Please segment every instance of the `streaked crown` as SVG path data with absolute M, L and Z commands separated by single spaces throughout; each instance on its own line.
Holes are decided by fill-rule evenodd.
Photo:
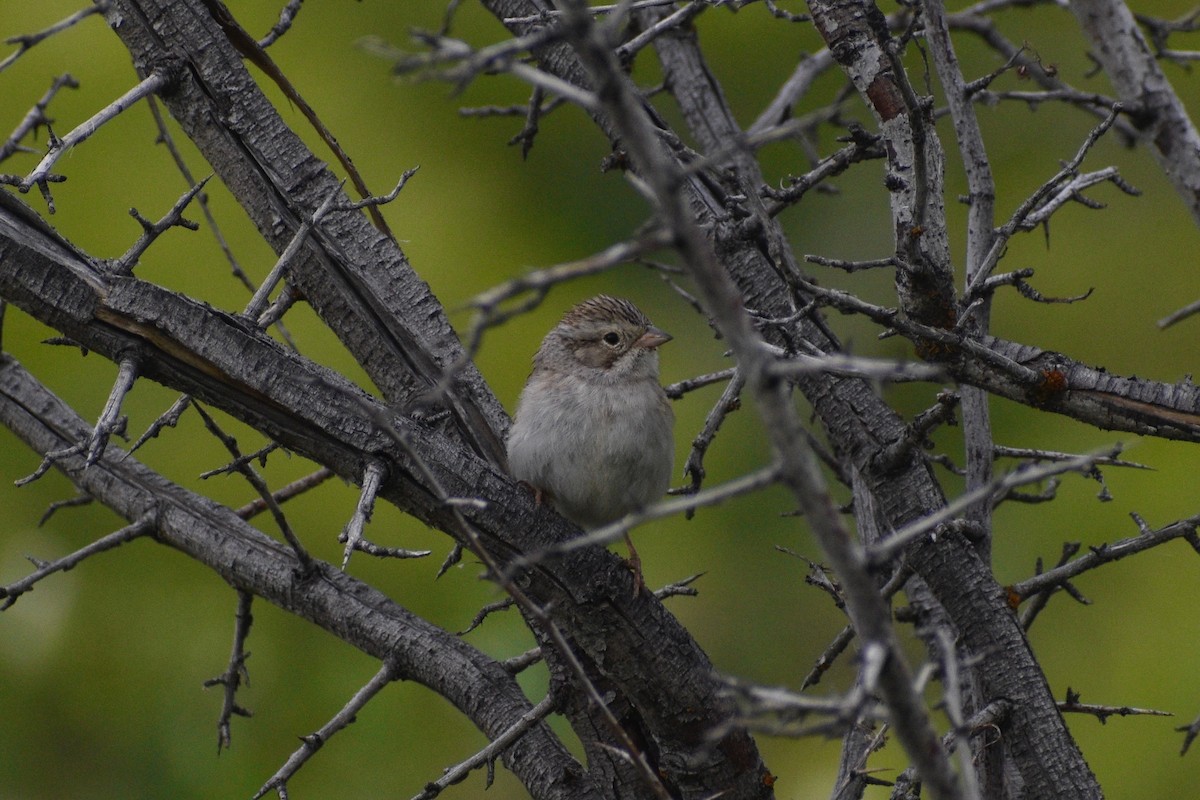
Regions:
M 580 303 L 565 314 L 561 324 L 572 326 L 579 326 L 587 323 L 610 322 L 616 318 L 642 328 L 650 328 L 651 322 L 636 306 L 627 300 L 606 295 L 599 295 Z

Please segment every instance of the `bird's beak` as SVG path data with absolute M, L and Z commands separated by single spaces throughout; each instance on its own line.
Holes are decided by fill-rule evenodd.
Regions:
M 654 326 L 650 326 L 643 335 L 634 342 L 634 346 L 646 349 L 655 349 L 673 338 L 671 335 Z

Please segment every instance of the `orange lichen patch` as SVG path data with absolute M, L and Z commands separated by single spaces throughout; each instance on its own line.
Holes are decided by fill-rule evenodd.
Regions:
M 928 361 L 936 361 L 943 360 L 955 354 L 958 348 L 951 344 L 928 339 L 921 339 L 915 343 L 915 353 L 922 359 Z
M 1039 405 L 1043 405 L 1051 401 L 1068 389 L 1068 381 L 1066 375 L 1061 370 L 1054 368 L 1047 368 L 1040 371 L 1041 379 L 1032 391 L 1032 400 Z
M 1067 387 L 1067 380 L 1066 376 L 1062 371 L 1055 369 L 1042 370 L 1043 381 L 1043 385 L 1047 391 L 1058 392 L 1065 391 Z
M 890 72 L 882 72 L 876 76 L 866 90 L 866 94 L 879 116 L 882 122 L 887 122 L 906 111 L 902 96 Z

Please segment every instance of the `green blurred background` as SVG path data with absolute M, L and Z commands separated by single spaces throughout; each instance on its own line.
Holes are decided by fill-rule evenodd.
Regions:
M 322 632 L 259 601 L 249 645 L 251 683 L 238 698 L 255 716 L 233 721 L 233 749 L 217 754 L 215 724 L 222 698 L 201 683 L 225 669 L 237 598 L 217 577 L 171 551 L 142 540 L 45 581 L 0 618 L 0 798 L 248 797 L 279 767 L 303 735 L 322 725 L 375 671 L 377 664 Z M 409 29 L 439 27 L 442 3 L 310 3 L 271 54 L 332 130 L 376 192 L 384 192 L 411 166 L 421 170 L 385 213 L 415 267 L 465 330 L 470 318 L 462 305 L 478 292 L 530 269 L 586 256 L 630 234 L 648 210 L 619 174 L 599 172 L 608 145 L 581 112 L 567 108 L 548 116 L 528 161 L 504 142 L 521 128 L 519 118 L 462 118 L 459 107 L 524 102 L 527 89 L 508 77 L 482 78 L 457 95 L 445 83 L 399 80 L 355 43 L 371 34 L 408 48 Z M 1096 291 L 1079 305 L 1036 305 L 1007 292 L 996 298 L 994 332 L 1126 373 L 1174 382 L 1195 369 L 1195 320 L 1161 332 L 1153 321 L 1200 296 L 1197 231 L 1146 151 L 1125 149 L 1111 136 L 1094 149 L 1084 168 L 1114 165 L 1144 194 L 1132 199 L 1105 185 L 1090 193 L 1109 209 L 1068 208 L 1054 218 L 1048 243 L 1041 232 L 1014 240 L 1001 269 L 1036 268 L 1033 286 L 1050 297 Z M 1031 635 L 1057 697 L 1076 689 L 1087 702 L 1162 708 L 1178 717 L 1069 721 L 1110 798 L 1172 797 L 1193 783 L 1199 751 L 1180 759 L 1178 726 L 1200 714 L 1199 562 L 1187 545 L 1176 543 L 1079 580 L 1090 607 L 1056 596 Z M 704 571 L 699 596 L 669 602 L 723 672 L 751 681 L 796 686 L 843 621 L 822 593 L 804 586 L 805 564 L 775 551 L 778 544 L 818 560 L 819 553 L 781 492 L 770 492 L 636 532 L 652 587 Z M 1082 451 L 1124 440 L 1130 457 L 1155 471 L 1104 471 L 1113 501 L 1101 503 L 1095 482 L 1067 477 L 1052 505 L 1006 505 L 996 515 L 996 573 L 1004 583 L 1030 575 L 1039 556 L 1053 563 L 1064 540 L 1096 544 L 1135 534 L 1131 511 L 1157 526 L 1197 512 L 1196 448 L 1096 431 L 1060 418 L 997 400 L 992 421 L 999 444 Z M 294 778 L 291 797 L 406 797 L 484 744 L 484 738 L 433 693 L 399 682 L 389 687 Z M 54 224 L 79 246 L 99 256 L 119 257 L 140 233 L 128 210 L 159 218 L 185 189 L 143 104 L 121 116 L 59 162 Z M 540 337 L 569 305 L 601 290 L 630 296 L 676 338 L 662 354 L 666 382 L 723 367 L 722 347 L 697 315 L 652 273 L 631 266 L 554 290 L 541 308 L 486 336 L 478 364 L 511 411 Z M 36 46 L 0 77 L 0 130 L 9 131 L 61 72 L 73 73 L 83 87 L 61 93 L 50 110 L 62 135 L 136 82 L 128 54 L 98 17 Z M 74 490 L 57 472 L 19 490 L 11 482 L 35 470 L 39 460 L 7 431 L 0 431 L 0 584 L 27 574 L 26 554 L 47 559 L 70 552 L 122 523 L 100 506 L 63 510 L 39 528 L 42 511 Z M 755 3 L 737 12 L 710 10 L 697 21 L 703 44 L 741 122 L 751 122 L 816 38 L 808 25 L 786 25 Z M 350 571 L 442 626 L 459 631 L 496 593 L 471 562 L 433 580 L 448 540 L 388 508 L 380 508 L 367 534 L 380 544 L 435 550 L 427 560 L 379 563 L 357 555 Z M 1070 109 L 1013 105 L 978 109 L 997 179 L 999 215 L 1006 214 L 1073 154 L 1095 119 Z M 837 181 L 839 194 L 812 194 L 784 218 L 797 252 L 844 258 L 876 258 L 889 252 L 890 226 L 878 163 Z M 108 361 L 39 343 L 51 332 L 10 308 L 2 344 L 87 418 L 98 415 L 116 371 Z M 209 233 L 175 230 L 142 259 L 138 275 L 233 310 L 247 301 Z M 224 451 L 191 415 L 144 449 L 139 457 L 179 482 L 237 506 L 253 496 L 240 479 L 197 477 L 227 461 Z M 1001 14 L 1001 28 L 1079 87 L 1106 91 L 1066 10 L 1044 8 Z M 780 798 L 828 797 L 836 763 L 837 741 L 760 739 Z M 356 492 L 334 481 L 288 505 L 293 523 L 318 557 L 338 559 L 337 535 L 353 508 Z M 705 462 L 714 484 L 766 462 L 762 429 L 749 408 L 731 418 Z M 261 280 L 275 260 L 223 188 L 213 183 L 208 194 L 222 231 L 250 277 Z M 287 321 L 304 354 L 362 381 L 362 373 L 306 307 L 295 309 Z M 2 0 L 0 36 L 37 31 L 76 10 L 81 2 Z M 518 619 L 495 616 L 467 639 L 498 658 L 532 646 Z M 175 400 L 172 392 L 141 381 L 124 407 L 135 436 Z M 832 320 L 856 352 L 905 357 L 908 348 L 855 319 Z M 678 464 L 721 387 L 709 387 L 678 402 Z M 453 33 L 479 46 L 504 36 L 498 24 L 472 2 L 459 11 Z M 817 275 L 884 304 L 891 297 L 890 275 Z M 280 3 L 243 0 L 230 8 L 255 36 L 274 24 Z M 770 180 L 808 169 L 794 145 L 773 145 L 762 156 Z M 975 41 L 957 40 L 969 79 L 999 66 Z M 313 469 L 301 458 L 275 454 L 266 472 L 274 486 Z M 938 387 L 921 385 L 891 392 L 906 415 L 929 406 Z M 284 118 L 327 158 L 299 112 L 267 85 Z M 1172 18 L 1189 10 L 1190 0 L 1137 3 L 1136 11 Z M 1181 97 L 1195 101 L 1198 78 L 1166 65 Z M 489 797 L 523 797 L 522 788 L 501 769 Z M 871 762 L 890 778 L 905 759 L 893 747 Z M 829 100 L 841 82 L 830 75 L 801 112 Z M 477 773 L 445 796 L 477 797 L 485 779 Z M 263 444 L 259 435 L 226 419 L 247 452 Z M 962 253 L 963 208 L 951 202 L 955 253 Z M 536 701 L 546 678 L 535 668 L 521 678 Z M 846 686 L 851 673 L 843 664 L 817 690 Z M 193 172 L 209 170 L 174 128 Z M 27 173 L 37 156 L 18 156 L 3 171 Z M 957 458 L 957 430 L 946 429 L 937 442 Z M 657 79 L 648 53 L 636 74 L 646 83 Z M 965 190 L 960 172 L 951 164 L 949 197 Z M 996 87 L 1030 88 L 1008 75 Z M 848 114 L 871 125 L 855 102 Z M 952 153 L 952 128 L 938 127 Z

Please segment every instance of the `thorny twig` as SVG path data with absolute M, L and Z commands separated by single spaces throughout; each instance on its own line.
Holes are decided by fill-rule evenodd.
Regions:
M 149 514 L 126 526 L 113 532 L 66 556 L 49 562 L 38 559 L 30 558 L 37 570 L 22 579 L 0 588 L 0 612 L 12 606 L 21 595 L 29 591 L 42 579 L 55 573 L 68 571 L 89 557 L 117 547 L 142 536 L 152 533 L 155 528 L 155 519 L 153 514 Z
M 727 416 L 740 407 L 740 395 L 745 383 L 743 375 L 735 369 L 720 397 L 707 415 L 702 429 L 693 439 L 689 453 L 683 469 L 684 476 L 690 476 L 690 484 L 684 490 L 686 494 L 694 495 L 699 491 L 706 474 L 703 462 L 707 451 Z M 695 515 L 694 506 L 684 513 L 689 520 Z
M 1131 514 L 1140 531 L 1138 535 L 1112 543 L 1091 547 L 1089 552 L 1056 568 L 1013 585 L 1009 588 L 1010 594 L 1021 599 L 1028 598 L 1040 592 L 1046 592 L 1065 585 L 1068 580 L 1106 563 L 1118 560 L 1178 538 L 1184 538 L 1191 541 L 1200 526 L 1200 516 L 1195 516 L 1175 522 L 1157 529 L 1151 529 L 1139 515 Z
M 287 798 L 286 787 L 288 780 L 335 734 L 354 722 L 357 714 L 385 687 L 398 677 L 395 665 L 391 661 L 385 660 L 376 675 L 351 698 L 339 712 L 317 731 L 301 738 L 302 744 L 253 796 L 253 800 L 258 800 L 271 791 L 278 791 L 281 798 Z
M 443 776 L 437 780 L 426 784 L 422 792 L 414 796 L 413 800 L 431 800 L 436 797 L 445 789 L 463 780 L 472 771 L 486 765 L 489 769 L 489 778 L 484 788 L 491 788 L 491 765 L 502 753 L 529 730 L 547 717 L 555 709 L 555 701 L 552 694 L 548 694 L 535 706 L 527 711 L 506 730 L 479 752 L 460 763 L 445 769 Z
M 1180 755 L 1185 755 L 1193 742 L 1200 734 L 1200 717 L 1197 717 L 1190 725 L 1178 727 L 1176 731 L 1185 733 L 1184 740 L 1181 746 Z
M 172 227 L 181 227 L 195 232 L 199 228 L 198 224 L 183 217 L 183 212 L 195 197 L 199 194 L 210 179 L 211 175 L 191 186 L 159 221 L 153 222 L 141 215 L 135 208 L 131 208 L 129 213 L 142 226 L 143 234 L 119 259 L 112 263 L 112 271 L 125 275 L 132 274 L 142 255 L 157 238 Z
M 1032 595 L 1027 603 L 1020 610 L 1020 621 L 1023 629 L 1029 631 L 1036 619 L 1048 604 L 1053 592 L 1049 591 L 1041 591 Z M 1055 568 L 1064 566 L 1077 554 L 1081 546 L 1079 542 L 1067 542 L 1062 545 L 1060 557 Z M 1010 605 L 1015 606 L 1022 603 L 1025 598 L 1019 593 L 1010 587 L 1008 591 Z M 1078 600 L 1082 599 L 1070 584 L 1064 581 L 1060 586 Z M 1042 560 L 1040 556 L 1036 561 L 1035 568 L 1035 574 L 1040 575 L 1044 573 Z
M 206 193 L 200 193 L 196 199 L 209 229 L 230 266 L 233 276 L 238 280 L 253 294 L 254 288 L 253 282 L 240 266 L 211 210 Z M 180 173 L 188 186 L 195 186 L 197 182 L 175 142 L 156 98 L 150 97 L 147 102 L 158 131 L 158 141 L 164 145 Z M 290 338 L 281 325 L 280 332 L 290 344 Z
M 32 148 L 21 145 L 20 141 L 40 127 L 48 127 L 52 121 L 46 114 L 46 110 L 52 100 L 62 88 L 78 89 L 80 84 L 71 74 L 64 74 L 54 79 L 50 88 L 34 105 L 17 126 L 7 140 L 0 144 L 0 163 L 18 151 L 35 152 Z
M 16 44 L 20 47 L 11 54 L 0 61 L 0 73 L 6 69 L 27 51 L 45 39 L 69 28 L 91 15 L 106 12 L 108 8 L 108 0 L 96 0 L 93 5 L 84 8 L 72 14 L 60 21 L 36 33 L 13 36 L 5 40 L 5 44 Z
M 251 654 L 244 649 L 252 623 L 251 607 L 254 595 L 244 591 L 238 591 L 238 604 L 235 616 L 234 638 L 230 656 L 226 669 L 222 674 L 204 682 L 204 687 L 209 688 L 219 685 L 223 687 L 223 699 L 222 708 L 218 721 L 218 751 L 229 748 L 231 743 L 231 721 L 233 716 L 251 717 L 252 713 L 236 702 L 237 691 L 243 683 L 249 684 L 249 674 L 246 667 L 246 661 Z
M 296 535 L 278 503 L 262 478 L 243 457 L 234 438 L 223 431 L 212 416 L 207 413 L 200 404 L 192 404 L 200 415 L 206 427 L 226 448 L 234 458 L 234 468 L 245 477 L 269 508 L 278 527 L 292 549 L 303 573 L 310 572 L 315 563 Z
M 629 514 L 617 521 L 590 531 L 584 535 L 565 541 L 539 552 L 527 554 L 514 562 L 513 569 L 538 563 L 547 557 L 588 547 L 612 544 L 619 540 L 633 528 L 648 521 L 674 515 L 681 512 L 723 502 L 734 497 L 761 490 L 778 480 L 779 465 L 771 465 L 710 489 L 653 504 L 644 510 Z
M 1114 706 L 1081 703 L 1079 693 L 1068 688 L 1066 700 L 1058 703 L 1059 710 L 1065 713 L 1081 713 L 1095 716 L 1101 723 L 1105 723 L 1110 716 L 1174 716 L 1171 712 L 1125 706 Z
M 165 70 L 156 70 L 127 92 L 61 138 L 52 137 L 47 153 L 31 173 L 17 183 L 17 188 L 23 193 L 37 185 L 46 201 L 50 214 L 56 211 L 47 183 L 64 180 L 62 176 L 52 175 L 50 171 L 57 161 L 71 148 L 87 139 L 103 125 L 142 99 L 150 96 L 164 88 L 171 80 L 171 74 Z
M 268 48 L 290 29 L 301 7 L 303 0 L 288 0 L 287 4 L 281 10 L 278 20 L 264 37 L 258 41 L 258 46 L 264 49 Z
M 928 534 L 936 536 L 936 528 L 957 516 L 963 509 L 985 498 L 1001 497 L 1014 487 L 1038 482 L 1052 476 L 1072 471 L 1085 472 L 1093 468 L 1095 455 L 1083 455 L 1073 460 L 1034 465 L 1026 465 L 962 495 L 935 513 L 916 521 L 867 548 L 868 561 L 877 564 L 887 563 L 916 538 Z
M 86 439 L 67 448 L 47 453 L 33 473 L 15 482 L 17 486 L 23 486 L 38 480 L 54 465 L 71 456 L 85 454 L 84 469 L 93 465 L 103 456 L 111 434 L 124 435 L 127 419 L 120 414 L 122 403 L 136 381 L 139 373 L 139 363 L 133 356 L 120 360 L 118 373 L 101 414 Z
M 992 246 L 964 293 L 964 297 L 972 299 L 977 295 L 983 282 L 992 273 L 1005 251 L 1009 239 L 1019 230 L 1030 230 L 1046 220 L 1053 211 L 1077 195 L 1078 189 L 1105 180 L 1111 181 L 1125 192 L 1136 191 L 1123 182 L 1112 168 L 1086 176 L 1079 176 L 1078 169 L 1096 142 L 1111 128 L 1122 108 L 1120 104 L 1114 104 L 1106 118 L 1090 132 L 1072 159 L 1058 172 L 1021 203 L 1006 223 L 996 230 Z
M 275 504 L 280 504 L 316 487 L 333 477 L 335 473 L 327 467 L 322 467 L 302 478 L 298 479 L 273 492 L 271 496 Z M 242 519 L 249 519 L 267 510 L 269 505 L 263 498 L 257 498 L 234 511 Z
M 353 551 L 358 550 L 379 557 L 402 558 L 421 558 L 429 555 L 432 551 L 381 547 L 363 538 L 363 531 L 372 514 L 377 492 L 386 478 L 386 468 L 382 462 L 373 459 L 368 465 L 362 480 L 362 486 L 355 512 L 343 531 L 338 537 L 338 541 L 344 543 L 342 570 L 346 569 Z

